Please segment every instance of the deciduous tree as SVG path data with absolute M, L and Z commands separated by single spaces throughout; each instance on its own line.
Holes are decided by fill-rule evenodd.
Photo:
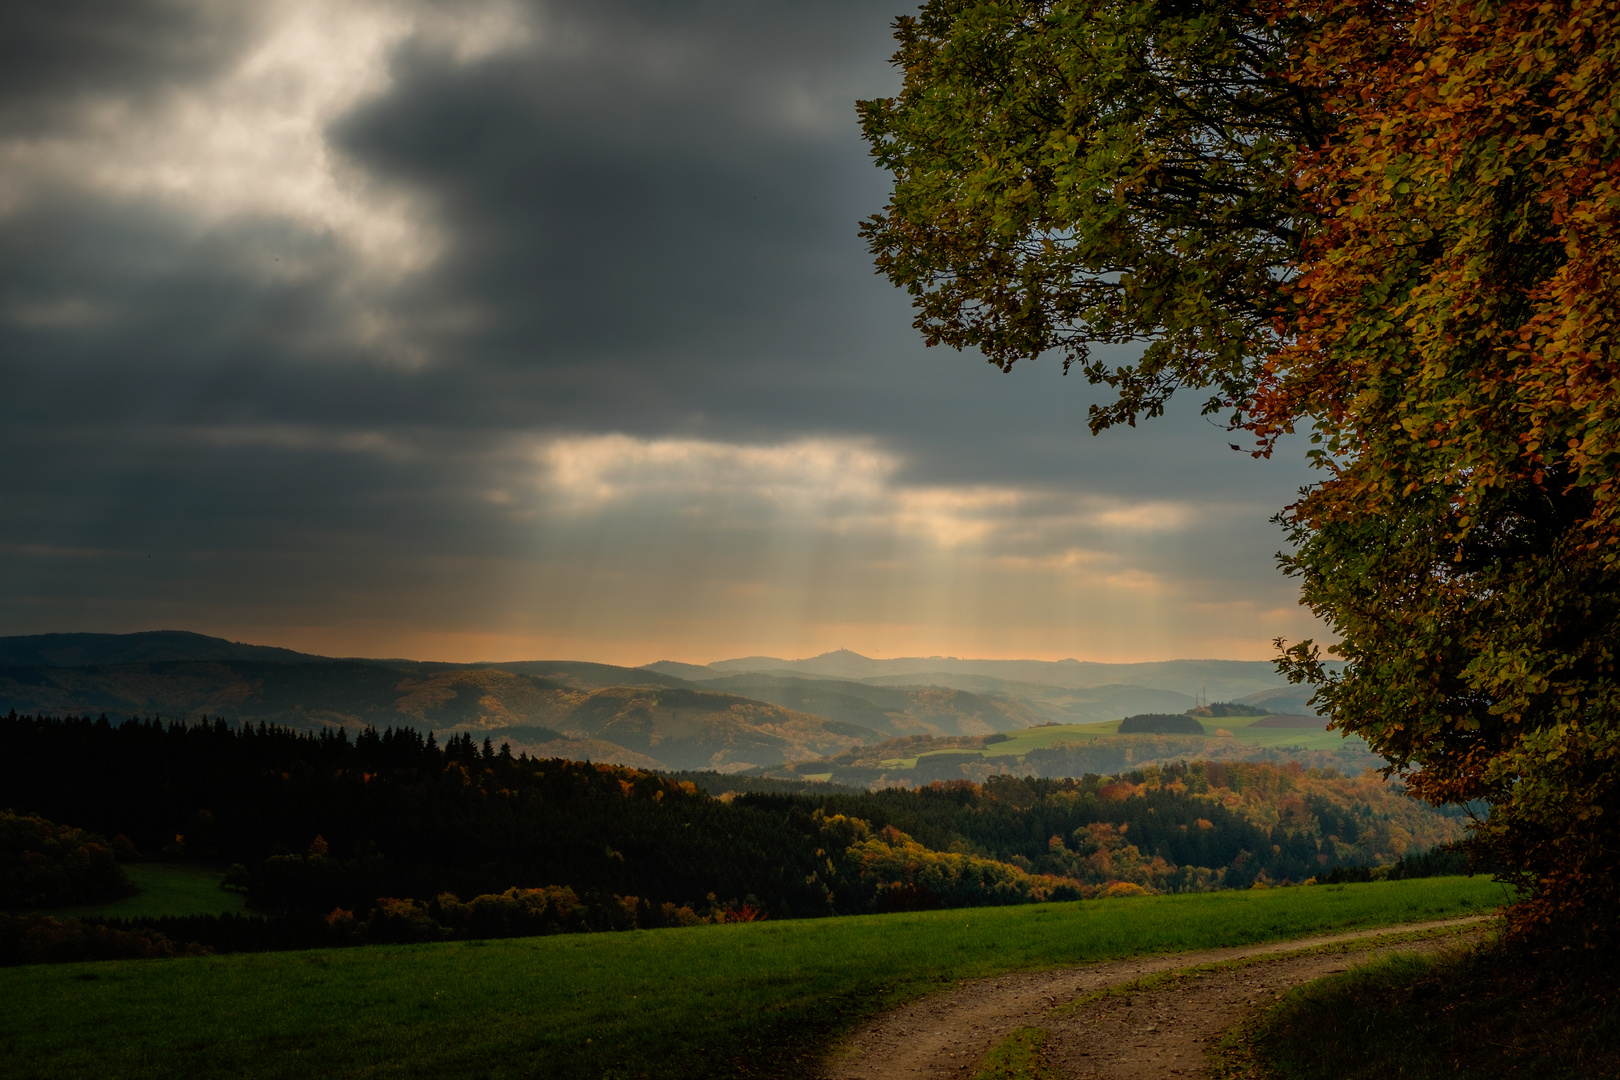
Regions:
M 1142 0 L 933 0 L 894 24 L 906 83 L 897 97 L 860 102 L 862 127 L 878 162 L 896 176 L 890 204 L 862 226 L 881 271 L 914 295 L 918 326 L 930 344 L 977 348 L 1000 368 L 1055 348 L 1094 380 L 1115 387 L 1118 400 L 1092 409 L 1093 429 L 1157 414 L 1178 387 L 1211 387 L 1210 411 L 1246 402 L 1261 358 L 1277 345 L 1272 319 L 1286 299 L 1278 288 L 1302 238 L 1298 191 L 1289 181 L 1297 148 L 1319 145 L 1327 124 L 1310 88 L 1287 78 L 1284 68 L 1297 20 L 1271 18 L 1248 3 L 1149 3 Z M 1090 356 L 1092 342 L 1145 343 L 1140 360 L 1117 369 Z
M 1517 924 L 1604 939 L 1620 911 L 1620 692 L 1614 666 L 1620 619 L 1620 373 L 1615 344 L 1620 268 L 1620 2 L 1279 0 L 1248 4 L 935 0 L 896 24 L 906 84 L 897 98 L 862 104 L 863 125 L 879 162 L 895 174 L 894 198 L 865 228 L 881 271 L 912 292 L 929 342 L 979 348 L 1000 367 L 1057 347 L 1118 396 L 1092 412 L 1093 430 L 1157 412 L 1175 388 L 1200 388 L 1269 454 L 1283 433 L 1309 430 L 1322 478 L 1282 515 L 1294 546 L 1282 563 L 1335 636 L 1344 671 L 1327 671 L 1312 641 L 1288 650 L 1292 673 L 1313 682 L 1339 728 L 1360 733 L 1432 801 L 1488 801 L 1476 844 L 1505 877 L 1529 889 Z M 1141 362 L 1113 370 L 1088 358 L 1087 341 L 1147 341 Z
M 1264 448 L 1279 433 L 1309 422 L 1325 478 L 1283 515 L 1297 548 L 1284 566 L 1302 580 L 1304 599 L 1340 638 L 1343 673 L 1322 671 L 1310 642 L 1292 649 L 1296 673 L 1321 684 L 1320 696 L 1342 728 L 1358 732 L 1410 776 L 1413 790 L 1435 801 L 1487 800 L 1491 810 L 1475 835 L 1492 864 L 1531 892 L 1517 912 L 1520 928 L 1556 928 L 1596 939 L 1612 933 L 1620 898 L 1620 691 L 1615 672 L 1620 590 L 1616 468 L 1620 455 L 1615 334 L 1620 159 L 1620 4 L 1561 4 L 1505 3 L 1294 4 L 1320 28 L 1298 52 L 1293 76 L 1319 93 L 1338 123 L 1330 144 L 1296 159 L 1296 178 L 1314 222 L 1292 293 L 1291 342 L 1269 359 L 1247 419 Z

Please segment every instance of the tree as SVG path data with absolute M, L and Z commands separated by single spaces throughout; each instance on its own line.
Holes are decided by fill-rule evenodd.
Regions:
M 1595 941 L 1612 934 L 1620 900 L 1620 688 L 1614 675 L 1620 596 L 1616 468 L 1620 455 L 1615 334 L 1620 159 L 1620 4 L 1545 5 L 1516 0 L 1502 3 L 1313 4 L 1319 31 L 1299 54 L 1294 77 L 1317 90 L 1340 124 L 1328 147 L 1298 159 L 1296 179 L 1316 220 L 1293 291 L 1293 340 L 1269 360 L 1248 417 L 1262 444 L 1308 420 L 1326 478 L 1283 515 L 1297 549 L 1283 564 L 1302 581 L 1304 599 L 1341 639 L 1342 674 L 1323 672 L 1311 642 L 1293 647 L 1294 673 L 1312 680 L 1341 729 L 1358 732 L 1411 778 L 1412 790 L 1436 802 L 1486 800 L 1492 809 L 1476 831 L 1477 850 L 1530 897 L 1516 912 L 1518 929 L 1556 929 Z
M 1309 640 L 1287 650 L 1290 673 L 1311 683 L 1339 729 L 1359 733 L 1431 801 L 1488 801 L 1474 848 L 1527 894 L 1515 924 L 1603 940 L 1620 912 L 1620 688 L 1614 672 L 1620 617 L 1620 371 L 1614 346 L 1620 197 L 1620 0 L 1575 4 L 1306 0 L 1245 4 L 935 0 L 895 25 L 906 82 L 898 98 L 862 104 L 864 131 L 896 185 L 887 209 L 864 225 L 880 270 L 912 292 L 928 342 L 979 348 L 999 367 L 1056 347 L 1119 397 L 1091 414 L 1092 430 L 1157 412 L 1176 388 L 1200 388 L 1269 454 L 1282 434 L 1308 429 L 1323 478 L 1281 515 L 1294 547 L 1282 560 L 1349 665 L 1334 674 Z M 1142 361 L 1116 371 L 1088 361 L 1085 341 L 1148 341 Z
M 1279 288 L 1301 240 L 1299 194 L 1289 181 L 1297 148 L 1318 146 L 1328 127 L 1313 94 L 1282 71 L 1298 20 L 1270 19 L 1252 5 L 1094 0 L 1072 2 L 934 0 L 894 23 L 905 84 L 898 97 L 859 103 L 863 131 L 878 162 L 896 177 L 889 205 L 862 226 L 880 270 L 914 295 L 918 326 L 930 344 L 977 348 L 1005 371 L 1017 360 L 1057 348 L 1091 380 L 1116 388 L 1117 401 L 1091 410 L 1093 430 L 1158 414 L 1178 387 L 1212 387 L 1206 411 L 1242 405 L 1251 393 L 1261 359 L 1277 345 L 1272 319 L 1286 302 Z M 1140 360 L 1117 370 L 1090 358 L 1091 342 L 1146 343 Z

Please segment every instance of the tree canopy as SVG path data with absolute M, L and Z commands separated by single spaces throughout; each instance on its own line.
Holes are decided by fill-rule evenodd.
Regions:
M 906 85 L 897 98 L 861 105 L 875 157 L 896 176 L 891 204 L 864 226 L 881 271 L 912 292 L 929 342 L 979 348 L 1000 367 L 1057 347 L 1118 396 L 1092 413 L 1093 430 L 1158 411 L 1175 388 L 1199 388 L 1268 454 L 1284 433 L 1308 430 L 1321 478 L 1281 515 L 1294 547 L 1282 560 L 1349 665 L 1330 673 L 1313 641 L 1292 645 L 1286 659 L 1343 730 L 1359 732 L 1433 802 L 1488 801 L 1475 850 L 1527 893 L 1515 924 L 1598 940 L 1613 933 L 1620 904 L 1620 690 L 1614 664 L 1620 617 L 1620 402 L 1615 337 L 1620 159 L 1620 3 L 1494 2 L 989 2 L 936 0 L 896 25 Z M 1117 370 L 1087 360 L 1086 341 L 1147 341 L 1141 361 Z
M 1318 5 L 1322 27 L 1296 59 L 1295 78 L 1320 90 L 1340 124 L 1328 147 L 1299 159 L 1296 177 L 1315 221 L 1293 289 L 1292 341 L 1270 359 L 1250 416 L 1262 443 L 1308 419 L 1326 477 L 1284 515 L 1297 547 L 1285 566 L 1302 580 L 1305 599 L 1338 635 L 1348 667 L 1338 676 L 1316 669 L 1308 642 L 1292 652 L 1338 721 L 1413 774 L 1413 789 L 1435 801 L 1488 800 L 1492 811 L 1476 833 L 1485 856 L 1531 893 L 1520 923 L 1610 934 L 1620 898 L 1620 689 L 1614 663 L 1620 604 L 1615 488 L 1620 439 L 1615 338 L 1620 111 L 1620 13 L 1615 4 L 1509 4 Z
M 1002 369 L 1051 349 L 1119 392 L 1115 403 L 1092 409 L 1093 429 L 1158 414 L 1177 387 L 1211 387 L 1210 410 L 1242 404 L 1252 391 L 1259 359 L 1277 345 L 1272 318 L 1285 299 L 1279 290 L 1301 239 L 1300 195 L 1289 181 L 1297 148 L 1318 146 L 1328 126 L 1312 92 L 1283 73 L 1294 25 L 1242 4 L 934 0 L 895 24 L 905 83 L 898 97 L 860 102 L 862 127 L 878 162 L 896 176 L 890 204 L 862 226 L 881 271 L 912 293 L 928 343 L 977 348 Z M 1141 359 L 1122 368 L 1091 359 L 1093 342 L 1145 343 Z

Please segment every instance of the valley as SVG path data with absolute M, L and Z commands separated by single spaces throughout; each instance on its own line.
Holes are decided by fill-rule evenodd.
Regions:
M 1374 763 L 1358 742 L 1313 730 L 1234 720 L 1199 742 L 1169 743 L 1116 734 L 1118 721 L 1134 714 L 1183 712 L 1214 695 L 1276 713 L 1308 711 L 1307 694 L 1282 682 L 1267 662 L 1189 660 L 1139 664 L 981 660 L 933 657 L 877 660 L 844 650 L 803 660 L 756 657 L 699 665 L 665 662 L 634 668 L 577 661 L 537 660 L 474 664 L 325 657 L 174 631 L 123 635 L 63 634 L 0 638 L 0 708 L 24 714 L 133 716 L 275 724 L 301 731 L 407 728 L 444 737 L 468 734 L 534 757 L 565 757 L 662 770 L 703 770 L 866 784 L 919 782 L 1011 772 L 1050 776 L 1109 770 L 1194 754 L 1227 760 L 1294 760 L 1353 772 Z

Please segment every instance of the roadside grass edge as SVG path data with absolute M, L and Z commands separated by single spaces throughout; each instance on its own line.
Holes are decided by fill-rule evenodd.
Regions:
M 584 935 L 1 969 L 0 1060 L 27 1061 L 31 1077 L 310 1077 L 528 1077 L 696 1080 L 715 1076 L 804 1077 L 813 1076 L 837 1042 L 873 1015 L 968 979 L 1132 956 L 1251 944 L 1491 911 L 1504 897 L 1500 887 L 1479 879 L 1435 878 L 1361 885 L 1320 886 Z

